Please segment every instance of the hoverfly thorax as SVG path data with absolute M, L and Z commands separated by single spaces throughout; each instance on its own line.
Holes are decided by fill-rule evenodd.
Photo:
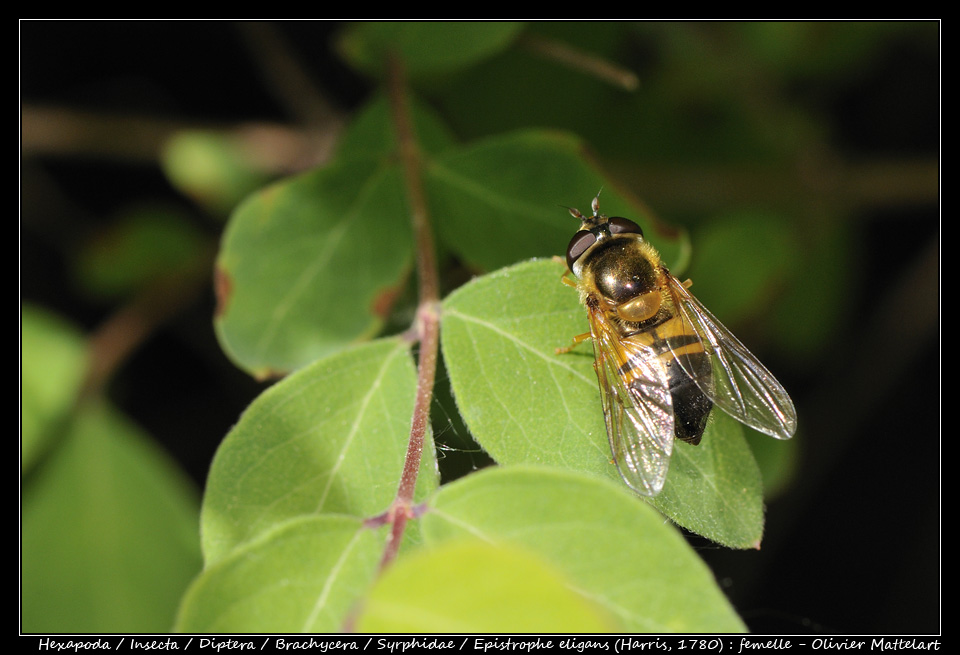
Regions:
M 592 295 L 591 302 L 604 306 L 619 319 L 632 322 L 642 322 L 656 315 L 662 303 L 662 276 L 659 255 L 643 238 L 642 229 L 633 221 L 620 217 L 608 217 L 599 213 L 595 199 L 593 216 L 585 217 L 575 210 L 570 212 L 582 221 L 581 228 L 570 241 L 567 252 L 568 268 L 579 278 L 581 290 L 590 289 Z

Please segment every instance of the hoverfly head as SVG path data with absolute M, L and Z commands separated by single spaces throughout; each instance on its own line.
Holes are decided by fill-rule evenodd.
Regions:
M 574 265 L 587 250 L 595 243 L 619 234 L 637 234 L 642 238 L 643 234 L 642 230 L 638 224 L 628 219 L 620 217 L 609 217 L 599 212 L 599 192 L 591 203 L 592 215 L 587 217 L 575 208 L 567 208 L 571 215 L 581 221 L 580 230 L 572 237 L 567 249 L 566 257 L 569 270 L 574 271 Z

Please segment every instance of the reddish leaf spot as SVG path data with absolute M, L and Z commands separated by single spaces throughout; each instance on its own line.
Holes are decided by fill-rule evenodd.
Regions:
M 217 265 L 214 272 L 214 287 L 216 299 L 215 318 L 222 318 L 226 313 L 232 292 L 233 282 L 229 274 Z
M 382 319 L 388 318 L 394 304 L 402 291 L 402 286 L 393 286 L 380 291 L 374 298 L 371 304 L 371 312 L 376 316 Z

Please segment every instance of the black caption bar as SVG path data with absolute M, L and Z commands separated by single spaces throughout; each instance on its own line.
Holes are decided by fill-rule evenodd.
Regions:
M 499 636 L 467 635 L 316 635 L 312 636 L 290 635 L 105 635 L 101 636 L 67 635 L 25 635 L 20 638 L 23 647 L 41 653 L 61 653 L 183 651 L 224 655 L 239 652 L 289 652 L 334 653 L 360 651 L 398 655 L 412 651 L 461 652 L 486 654 L 515 653 L 531 653 L 555 649 L 579 653 L 660 653 L 673 652 L 683 655 L 702 653 L 729 653 L 733 655 L 772 651 L 797 653 L 813 651 L 836 652 L 876 652 L 939 651 L 943 640 L 938 636 L 832 636 L 818 637 L 807 635 L 780 637 L 753 635 L 506 635 Z

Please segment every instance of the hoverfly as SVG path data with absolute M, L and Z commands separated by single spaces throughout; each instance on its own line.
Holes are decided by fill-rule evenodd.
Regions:
M 780 382 L 689 292 L 690 280 L 681 283 L 663 264 L 657 251 L 644 238 L 641 228 L 631 220 L 599 214 L 599 197 L 592 201 L 593 216 L 585 216 L 572 207 L 569 212 L 583 223 L 568 245 L 566 260 L 568 269 L 561 281 L 577 288 L 589 317 L 590 333 L 575 337 L 573 346 L 556 350 L 564 353 L 586 338 L 593 339 L 597 373 L 611 451 L 625 484 L 644 496 L 657 496 L 664 484 L 675 438 L 694 445 L 699 443 L 714 405 L 751 428 L 782 440 L 792 437 L 797 423 L 795 407 Z M 572 271 L 575 282 L 566 277 Z

